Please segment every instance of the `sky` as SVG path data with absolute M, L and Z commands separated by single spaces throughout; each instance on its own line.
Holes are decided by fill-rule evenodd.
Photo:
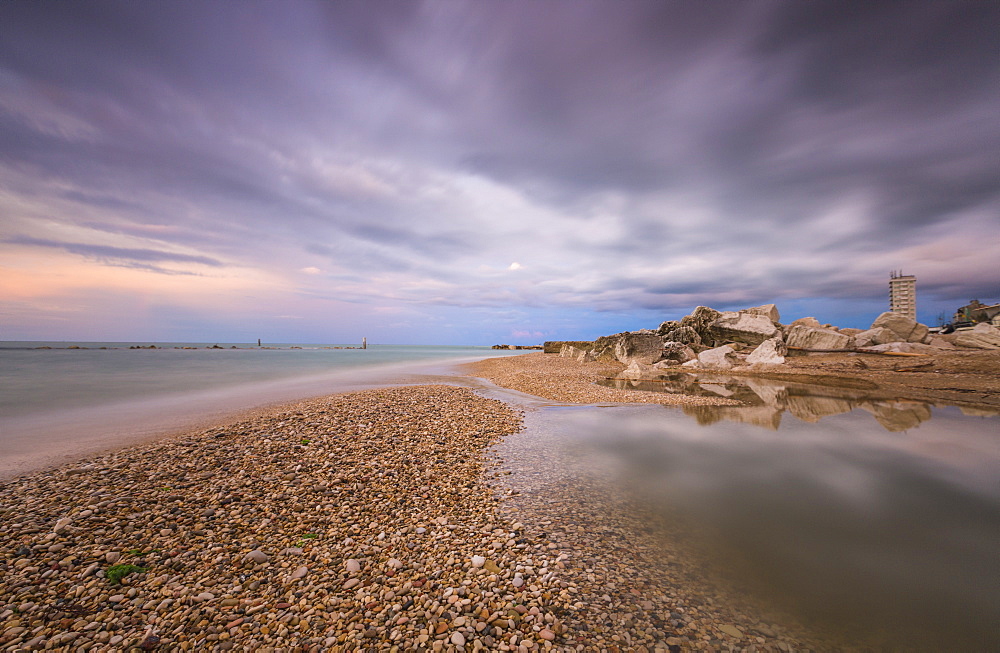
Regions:
M 1000 2 L 559 0 L 263 2 L 70 2 L 13 0 L 0 3 L 0 340 L 196 341 L 425 344 L 531 344 L 652 328 L 704 304 L 724 311 L 775 302 L 785 323 L 807 315 L 838 326 L 865 327 L 887 307 L 890 271 L 917 275 L 918 319 L 932 325 L 971 299 L 1000 302 Z

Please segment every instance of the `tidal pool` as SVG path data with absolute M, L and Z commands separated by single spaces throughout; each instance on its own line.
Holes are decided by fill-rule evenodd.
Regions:
M 990 412 L 872 398 L 862 389 L 687 375 L 652 384 L 654 390 L 715 393 L 751 404 L 743 407 L 591 406 L 541 406 L 527 412 L 525 432 L 508 438 L 497 450 L 511 474 L 506 481 L 541 518 L 555 523 L 575 517 L 560 513 L 559 489 L 601 484 L 632 497 L 636 528 L 649 529 L 652 515 L 671 526 L 660 533 L 664 553 L 684 549 L 736 591 L 784 612 L 833 642 L 892 649 L 1000 651 L 1000 417 Z M 619 501 L 607 509 L 623 510 Z

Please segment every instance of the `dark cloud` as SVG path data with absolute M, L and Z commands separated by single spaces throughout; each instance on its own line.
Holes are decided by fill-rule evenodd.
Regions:
M 1000 285 L 996 269 L 962 281 L 958 257 L 941 254 L 956 242 L 981 243 L 1000 230 L 1000 134 L 995 117 L 1000 95 L 1000 4 L 980 2 L 551 2 L 248 2 L 237 5 L 114 2 L 56 3 L 13 2 L 0 4 L 0 182 L 17 198 L 18 214 L 3 227 L 9 245 L 57 248 L 119 265 L 236 262 L 280 274 L 314 266 L 334 293 L 374 293 L 396 301 L 462 306 L 540 305 L 547 301 L 598 310 L 687 309 L 697 303 L 748 303 L 783 297 L 878 298 L 888 269 L 915 268 L 926 291 L 945 301 L 973 290 L 986 297 Z M 90 246 L 66 243 L 45 229 L 51 217 L 91 231 Z M 171 248 L 201 252 L 185 260 L 167 257 Z M 149 242 L 149 248 L 121 246 L 123 237 Z M 503 274 L 514 260 L 524 264 L 517 277 Z

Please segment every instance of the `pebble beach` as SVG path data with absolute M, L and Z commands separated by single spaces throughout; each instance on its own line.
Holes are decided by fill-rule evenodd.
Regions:
M 368 651 L 582 650 L 592 651 L 803 650 L 811 648 L 755 615 L 725 607 L 696 581 L 697 565 L 640 538 L 633 526 L 607 516 L 607 505 L 594 488 L 558 486 L 524 497 L 510 487 L 490 447 L 521 429 L 522 414 L 506 404 L 454 386 L 425 385 L 363 391 L 292 404 L 229 424 L 133 447 L 5 482 L 0 500 L 0 650 L 121 651 L 127 650 Z M 539 355 L 510 358 L 535 370 L 538 385 L 516 387 L 545 397 L 540 365 L 564 381 L 572 374 L 561 359 Z M 553 521 L 553 502 L 572 511 L 566 522 Z M 575 388 L 584 387 L 596 371 L 580 368 Z

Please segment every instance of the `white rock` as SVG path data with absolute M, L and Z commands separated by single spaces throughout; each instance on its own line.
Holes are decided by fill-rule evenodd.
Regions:
M 776 335 L 779 331 L 772 320 L 761 314 L 725 312 L 721 316 L 711 323 L 710 328 L 712 332 L 718 339 L 735 341 L 747 344 L 756 345 Z
M 852 341 L 851 337 L 831 329 L 810 327 L 802 325 L 795 325 L 790 329 L 786 338 L 786 346 L 804 349 L 827 350 L 839 350 L 849 348 Z
M 789 325 L 790 327 L 799 326 L 805 326 L 813 328 L 822 328 L 822 324 L 818 322 L 817 318 L 811 317 L 804 317 L 798 319 L 794 321 Z
M 788 351 L 779 336 L 765 341 L 755 348 L 753 352 L 747 357 L 746 362 L 751 365 L 772 365 L 783 364 L 785 361 L 784 355 Z
M 359 561 L 355 559 L 348 559 L 345 563 L 345 569 L 349 572 L 359 572 L 361 569 L 361 565 Z
M 895 333 L 898 341 L 915 342 L 923 342 L 930 333 L 927 327 L 902 314 L 889 311 L 883 313 L 876 318 L 872 325 L 872 328 L 884 327 Z
M 471 559 L 471 563 L 473 568 L 479 568 L 483 566 L 486 562 L 486 558 L 478 555 L 474 555 Z
M 521 588 L 524 584 L 524 579 L 519 575 L 512 578 L 511 584 L 516 588 Z
M 955 337 L 955 343 L 963 347 L 968 347 L 984 349 L 1000 349 L 1000 328 L 998 328 L 986 323 L 979 323 L 972 330 L 958 332 Z
M 456 632 L 451 636 L 450 641 L 456 646 L 463 647 L 466 643 L 466 639 L 460 632 Z
M 387 566 L 393 569 L 398 569 L 402 568 L 403 564 L 401 561 L 395 558 L 392 558 L 387 561 Z
M 701 367 L 705 367 L 719 369 L 729 369 L 733 367 L 736 360 L 735 351 L 732 347 L 726 345 L 699 353 L 697 358 Z
M 764 316 L 774 323 L 780 323 L 780 314 L 775 304 L 766 304 L 761 306 L 744 309 L 740 312 Z

